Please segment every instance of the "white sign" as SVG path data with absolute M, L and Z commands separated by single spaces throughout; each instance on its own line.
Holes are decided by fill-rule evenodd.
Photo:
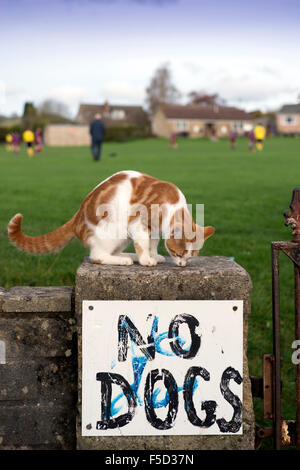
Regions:
M 243 301 L 206 301 L 189 300 L 185 301 L 83 301 L 82 351 L 82 436 L 185 435 L 215 435 L 242 434 L 243 320 Z

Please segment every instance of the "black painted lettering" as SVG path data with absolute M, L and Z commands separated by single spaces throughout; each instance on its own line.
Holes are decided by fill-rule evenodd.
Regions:
M 128 382 L 121 375 L 113 373 L 104 373 L 96 373 L 96 380 L 101 382 L 101 421 L 97 421 L 96 428 L 101 430 L 112 429 L 118 427 L 122 427 L 129 423 L 134 417 L 136 405 L 136 399 L 132 391 Z M 128 412 L 114 418 L 111 415 L 111 406 L 112 384 L 120 385 L 128 403 Z
M 234 395 L 232 391 L 229 388 L 229 383 L 232 378 L 237 384 L 241 384 L 243 380 L 241 376 L 238 371 L 231 367 L 228 367 L 223 373 L 222 375 L 220 387 L 222 395 L 223 395 L 226 401 L 230 403 L 234 410 L 233 418 L 228 422 L 223 418 L 217 420 L 218 426 L 221 432 L 235 433 L 238 432 L 242 424 L 242 404 L 238 396 Z
M 201 337 L 195 332 L 196 328 L 199 324 L 198 320 L 194 316 L 187 314 L 176 315 L 169 325 L 168 337 L 173 340 L 170 344 L 172 351 L 178 356 L 180 356 L 186 359 L 190 359 L 195 357 L 200 347 L 201 341 Z M 191 339 L 191 344 L 189 350 L 184 350 L 181 345 L 179 339 L 179 331 L 180 325 L 184 323 L 188 325 L 190 331 Z
M 140 349 L 147 358 L 152 361 L 155 357 L 154 332 L 156 332 L 157 326 L 155 326 L 154 320 L 150 335 L 147 336 L 148 344 L 146 344 L 137 328 L 133 323 L 128 316 L 124 315 L 120 315 L 118 323 L 118 360 L 121 362 L 126 361 L 127 357 L 128 347 L 128 335 L 134 343 L 140 347 Z
M 175 380 L 172 374 L 166 369 L 162 369 L 160 374 L 159 369 L 155 369 L 148 373 L 146 380 L 144 400 L 145 404 L 145 408 L 146 416 L 151 425 L 157 429 L 164 430 L 173 427 L 177 414 L 178 410 L 178 394 L 177 385 Z M 155 383 L 160 380 L 162 380 L 166 389 L 169 397 L 168 410 L 167 416 L 164 421 L 157 417 L 154 409 L 153 398 L 153 394 Z
M 208 371 L 204 368 L 200 367 L 191 367 L 187 372 L 184 382 L 183 388 L 183 392 L 185 408 L 189 420 L 194 426 L 203 427 L 209 427 L 213 425 L 216 420 L 216 416 L 215 411 L 217 405 L 215 401 L 203 401 L 200 409 L 206 411 L 206 416 L 204 421 L 199 418 L 196 412 L 193 400 L 193 394 L 194 384 L 197 376 L 201 377 L 206 381 L 210 381 L 210 375 Z

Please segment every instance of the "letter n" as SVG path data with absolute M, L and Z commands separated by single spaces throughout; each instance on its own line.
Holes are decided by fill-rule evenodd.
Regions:
M 122 362 L 126 361 L 127 357 L 128 347 L 128 334 L 131 340 L 137 345 L 141 347 L 139 348 L 148 360 L 153 360 L 155 356 L 154 334 L 157 330 L 157 320 L 155 316 L 151 332 L 147 339 L 149 344 L 146 344 L 137 328 L 133 323 L 128 316 L 124 315 L 120 315 L 118 323 L 118 332 L 119 336 L 118 341 L 118 360 Z

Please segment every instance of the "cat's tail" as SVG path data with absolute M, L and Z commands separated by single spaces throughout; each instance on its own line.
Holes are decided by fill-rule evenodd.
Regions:
M 23 217 L 22 214 L 16 214 L 10 221 L 8 225 L 8 235 L 13 244 L 25 252 L 39 254 L 44 254 L 60 250 L 75 236 L 73 228 L 74 220 L 75 216 L 66 223 L 57 229 L 41 236 L 32 237 L 25 235 L 22 231 L 21 226 Z

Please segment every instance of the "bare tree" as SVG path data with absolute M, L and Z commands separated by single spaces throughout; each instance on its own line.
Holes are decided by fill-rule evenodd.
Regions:
M 197 105 L 217 105 L 221 106 L 226 104 L 226 101 L 222 98 L 220 97 L 218 93 L 212 94 L 208 94 L 204 91 L 193 91 L 188 94 L 189 99 L 188 104 Z
M 38 110 L 40 114 L 47 114 L 60 116 L 65 117 L 70 117 L 70 113 L 69 109 L 67 105 L 59 101 L 52 99 L 46 99 L 38 106 Z
M 161 104 L 172 104 L 177 103 L 181 95 L 181 94 L 172 82 L 171 73 L 169 69 L 168 64 L 164 64 L 156 70 L 150 82 L 150 85 L 146 89 L 146 100 L 150 114 L 153 115 L 157 108 Z

